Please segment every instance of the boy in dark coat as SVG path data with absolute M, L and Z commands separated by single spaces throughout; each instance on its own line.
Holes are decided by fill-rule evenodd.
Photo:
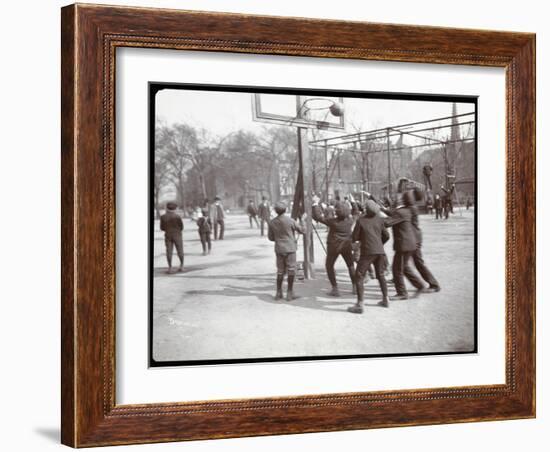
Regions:
M 208 209 L 202 209 L 202 217 L 198 218 L 197 221 L 198 231 L 203 251 L 203 255 L 210 254 L 212 245 L 211 246 L 211 241 L 212 223 L 208 213 Z
M 363 313 L 364 293 L 364 280 L 367 272 L 371 265 L 374 265 L 375 271 L 382 293 L 383 299 L 379 304 L 387 308 L 389 304 L 387 285 L 385 278 L 385 257 L 384 244 L 389 238 L 389 234 L 386 229 L 384 221 L 379 214 L 380 209 L 374 201 L 368 200 L 365 205 L 365 215 L 359 218 L 355 226 L 352 237 L 353 242 L 360 242 L 361 251 L 361 255 L 355 275 L 356 282 L 357 300 L 356 305 L 348 308 L 349 312 L 360 314 Z
M 413 226 L 417 243 L 417 247 L 412 256 L 414 264 L 421 276 L 430 286 L 422 291 L 427 293 L 440 291 L 440 285 L 426 265 L 422 255 L 422 233 L 419 222 L 418 209 L 413 205 L 410 206 L 411 216 L 411 222 Z M 417 190 L 413 190 L 417 198 L 420 196 Z
M 404 275 L 417 290 L 417 294 L 423 291 L 424 285 L 412 270 L 408 263 L 417 249 L 417 240 L 416 235 L 412 221 L 413 214 L 410 207 L 414 205 L 414 200 L 412 192 L 405 192 L 403 195 L 403 204 L 389 212 L 390 216 L 386 221 L 386 226 L 392 226 L 393 230 L 394 244 L 394 256 L 392 266 L 394 284 L 397 292 L 395 296 L 390 299 L 403 300 L 408 298 L 408 293 L 404 281 Z
M 293 291 L 293 287 L 296 270 L 296 256 L 297 246 L 295 233 L 304 234 L 302 226 L 297 222 L 285 214 L 286 210 L 286 205 L 279 201 L 275 206 L 276 217 L 269 222 L 268 231 L 268 240 L 275 242 L 275 248 L 277 268 L 277 289 L 275 299 L 278 300 L 283 298 L 282 288 L 285 272 L 288 278 L 287 301 L 291 301 L 296 298 Z
M 161 216 L 160 221 L 160 229 L 164 232 L 165 238 L 166 254 L 168 265 L 167 273 L 172 273 L 172 256 L 174 245 L 176 248 L 180 264 L 178 271 L 183 271 L 184 260 L 182 232 L 184 227 L 181 217 L 175 212 L 178 205 L 172 202 L 168 202 L 166 206 L 166 213 Z
M 314 220 L 324 224 L 328 227 L 327 244 L 327 253 L 325 265 L 328 278 L 331 284 L 332 289 L 329 295 L 337 297 L 340 296 L 337 284 L 334 265 L 339 256 L 341 255 L 347 265 L 352 287 L 355 287 L 355 267 L 352 246 L 352 232 L 353 220 L 350 216 L 346 205 L 340 202 L 335 205 L 335 218 L 327 219 L 322 213 L 319 203 L 319 198 L 314 196 L 312 207 L 312 216 Z

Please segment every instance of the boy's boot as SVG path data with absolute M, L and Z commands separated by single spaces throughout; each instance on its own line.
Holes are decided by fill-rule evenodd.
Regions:
M 293 286 L 295 277 L 295 275 L 288 275 L 288 283 L 287 296 L 286 300 L 289 301 L 291 301 L 297 298 L 294 294 L 293 290 Z
M 277 275 L 277 289 L 275 297 L 276 300 L 279 300 L 283 298 L 282 287 L 284 275 Z

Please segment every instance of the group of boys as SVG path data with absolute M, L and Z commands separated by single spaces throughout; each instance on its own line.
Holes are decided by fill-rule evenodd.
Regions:
M 212 249 L 212 245 L 211 234 L 214 233 L 214 240 L 223 240 L 225 229 L 225 212 L 223 206 L 219 197 L 216 197 L 211 205 L 206 199 L 203 207 L 199 209 L 196 221 L 198 229 L 197 229 L 203 252 L 203 256 L 210 254 Z M 164 236 L 168 266 L 167 273 L 172 273 L 172 261 L 173 251 L 175 247 L 180 263 L 177 272 L 183 272 L 184 262 L 183 239 L 182 235 L 184 227 L 181 216 L 176 212 L 178 205 L 173 202 L 166 203 L 166 212 L 160 218 L 160 229 L 164 232 Z
M 382 293 L 381 307 L 389 307 L 390 300 L 403 300 L 409 298 L 405 282 L 406 277 L 416 290 L 414 296 L 424 293 L 439 292 L 440 285 L 426 265 L 422 255 L 422 233 L 415 204 L 417 197 L 414 189 L 402 193 L 401 202 L 393 208 L 387 207 L 367 192 L 367 201 L 362 205 L 354 203 L 358 212 L 354 215 L 349 200 L 337 201 L 329 207 L 322 208 L 319 197 L 313 196 L 312 217 L 315 221 L 325 224 L 328 229 L 325 267 L 331 287 L 330 296 L 340 297 L 334 265 L 340 255 L 345 261 L 354 293 L 357 297 L 356 304 L 348 308 L 349 312 L 360 314 L 364 309 L 364 291 L 365 277 L 373 268 Z M 253 220 L 259 226 L 256 216 L 260 217 L 262 234 L 267 223 L 267 238 L 275 243 L 277 278 L 275 299 L 282 300 L 284 276 L 287 275 L 287 301 L 295 300 L 294 285 L 297 262 L 296 257 L 297 247 L 296 234 L 304 234 L 301 218 L 298 222 L 286 214 L 287 207 L 282 201 L 274 204 L 276 217 L 270 220 L 271 208 L 264 197 L 258 210 L 251 201 L 247 209 L 251 228 Z M 181 217 L 175 212 L 177 205 L 170 202 L 160 220 L 160 229 L 165 232 L 165 239 L 168 273 L 172 272 L 172 248 L 176 248 L 180 264 L 178 271 L 183 271 L 184 258 L 182 238 L 183 224 Z M 224 211 L 217 197 L 214 204 L 203 208 L 197 223 L 204 256 L 212 251 L 210 236 L 213 224 L 215 237 L 223 241 L 224 225 Z M 396 294 L 389 298 L 386 277 L 388 260 L 383 246 L 390 238 L 387 228 L 393 229 L 393 261 L 391 266 Z M 354 255 L 354 249 L 357 245 L 361 249 L 357 264 Z M 420 275 L 416 275 L 410 266 L 411 260 Z M 220 227 L 219 236 L 216 226 Z M 211 217 L 215 214 L 215 222 Z
M 415 192 L 411 190 L 403 193 L 401 197 L 401 203 L 393 208 L 386 207 L 369 194 L 368 199 L 363 206 L 359 206 L 360 214 L 354 217 L 347 202 L 335 202 L 333 214 L 329 209 L 322 209 L 318 197 L 313 197 L 312 215 L 313 219 L 326 225 L 328 229 L 327 241 L 326 272 L 332 288 L 329 294 L 333 296 L 340 295 L 333 266 L 340 255 L 347 265 L 353 292 L 357 297 L 356 305 L 348 308 L 349 312 L 360 314 L 364 311 L 364 284 L 367 273 L 373 267 L 383 296 L 379 306 L 388 307 L 390 300 L 403 300 L 409 298 L 404 279 L 407 278 L 416 290 L 414 296 L 424 293 L 438 292 L 441 287 L 425 263 L 422 254 L 422 234 L 415 205 Z M 277 260 L 277 286 L 275 298 L 279 300 L 283 298 L 282 287 L 285 273 L 288 277 L 287 302 L 295 298 L 293 287 L 296 269 L 296 245 L 295 234 L 305 233 L 302 224 L 286 215 L 286 204 L 277 202 L 274 207 L 278 216 L 269 223 L 268 239 L 275 242 L 275 252 Z M 389 298 L 385 275 L 388 263 L 384 247 L 390 236 L 387 230 L 390 226 L 393 231 L 393 245 L 394 253 L 392 265 L 393 281 L 397 293 Z M 360 257 L 356 266 L 353 249 L 358 244 L 360 248 Z M 415 274 L 410 265 L 411 260 L 419 273 L 420 277 Z
M 253 200 L 249 200 L 249 203 L 247 207 L 247 214 L 249 218 L 250 228 L 253 228 L 253 222 L 255 223 L 256 227 L 260 229 L 261 236 L 264 236 L 268 225 L 271 218 L 271 208 L 267 199 L 264 195 L 262 201 L 257 208 Z
M 429 213 L 431 214 L 432 208 L 435 210 L 435 219 L 448 219 L 450 213 L 453 213 L 453 202 L 452 198 L 455 190 L 455 186 L 453 183 L 449 189 L 447 189 L 443 186 L 440 187 L 442 194 L 436 193 L 432 201 L 430 197 L 427 202 L 427 208 Z

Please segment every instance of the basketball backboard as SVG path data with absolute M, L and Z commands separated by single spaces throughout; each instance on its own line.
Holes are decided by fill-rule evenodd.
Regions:
M 257 121 L 292 126 L 328 130 L 340 131 L 344 129 L 344 101 L 342 97 L 311 96 L 299 95 L 255 93 L 252 96 L 252 104 L 253 120 Z

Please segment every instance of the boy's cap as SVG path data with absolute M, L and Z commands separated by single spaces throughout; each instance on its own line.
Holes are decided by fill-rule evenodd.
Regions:
M 276 202 L 274 208 L 277 213 L 281 213 L 286 211 L 287 207 L 285 203 L 283 202 Z
M 177 204 L 173 202 L 169 202 L 166 204 L 166 208 L 169 210 L 176 210 L 177 208 Z

